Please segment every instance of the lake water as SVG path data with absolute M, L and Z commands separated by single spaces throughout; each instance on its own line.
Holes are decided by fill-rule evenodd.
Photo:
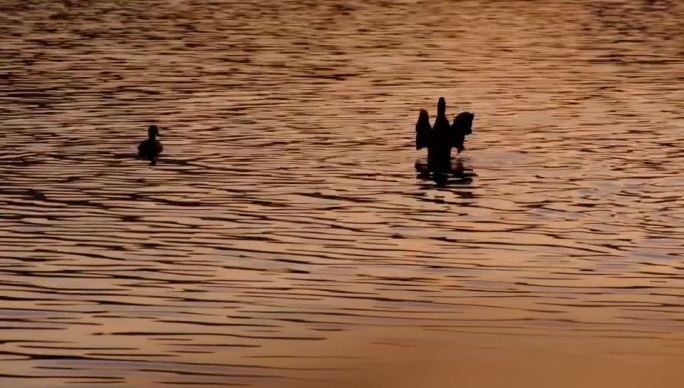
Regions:
M 684 351 L 684 6 L 681 1 L 356 1 L 98 0 L 44 1 L 6 0 L 0 8 L 0 385 L 13 387 L 241 385 L 256 386 L 472 387 L 682 387 Z M 464 172 L 443 186 L 417 176 L 413 164 L 426 156 L 414 148 L 414 124 L 420 107 L 434 115 L 439 96 L 446 97 L 449 118 L 465 109 L 476 113 L 474 132 L 453 164 Z M 156 167 L 133 158 L 150 123 L 158 123 L 165 151 Z

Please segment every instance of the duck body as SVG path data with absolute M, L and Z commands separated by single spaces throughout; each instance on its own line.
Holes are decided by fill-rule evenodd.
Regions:
M 148 139 L 141 142 L 138 146 L 138 159 L 150 160 L 150 165 L 155 165 L 163 149 L 162 143 L 155 138 L 159 135 L 158 129 L 155 125 L 151 125 L 148 130 Z
M 159 156 L 163 149 L 161 142 L 155 139 L 148 139 L 140 143 L 138 147 L 138 158 L 156 162 Z
M 433 125 L 428 148 L 428 164 L 431 169 L 436 172 L 441 171 L 448 170 L 450 163 L 450 153 L 452 146 L 452 142 L 450 138 L 450 126 L 449 121 L 446 116 L 446 102 L 444 98 L 440 97 L 437 108 L 437 115 Z
M 448 120 L 443 113 L 438 115 L 433 126 L 430 142 L 428 146 L 428 163 L 431 169 L 436 170 L 442 170 L 447 168 L 450 164 L 452 143 L 450 125 Z

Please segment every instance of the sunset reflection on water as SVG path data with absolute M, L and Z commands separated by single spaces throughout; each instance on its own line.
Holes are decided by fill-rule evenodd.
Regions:
M 0 7 L 0 288 L 0 386 L 153 386 L 201 384 L 293 387 L 353 384 L 357 386 L 614 387 L 680 387 L 684 357 L 684 205 L 683 150 L 684 91 L 683 3 L 672 1 L 453 1 L 240 2 L 224 1 L 6 1 Z M 459 172 L 441 186 L 415 171 L 426 155 L 414 149 L 414 124 L 421 107 L 434 114 L 438 96 L 446 97 L 448 118 L 463 110 L 476 112 L 473 135 L 451 165 Z M 156 167 L 135 159 L 136 147 L 151 123 L 159 125 L 164 151 Z

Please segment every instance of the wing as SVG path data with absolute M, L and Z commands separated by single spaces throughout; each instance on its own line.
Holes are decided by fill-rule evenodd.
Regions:
M 160 154 L 163 150 L 162 142 L 156 141 L 155 146 L 155 152 L 156 154 Z
M 469 112 L 462 112 L 456 116 L 452 125 L 450 129 L 450 138 L 452 142 L 452 146 L 457 148 L 459 153 L 465 149 L 464 146 L 465 136 L 472 134 L 472 123 L 474 118 L 474 114 Z
M 146 153 L 145 151 L 146 145 L 146 141 L 140 142 L 137 148 L 138 152 L 138 159 L 142 158 L 144 157 Z
M 452 147 L 456 147 L 459 153 L 464 149 L 464 144 L 465 136 L 460 128 L 454 125 L 450 128 L 449 139 Z
M 416 149 L 419 150 L 425 147 L 428 147 L 430 142 L 431 129 L 428 124 L 428 126 L 422 126 L 416 125 Z

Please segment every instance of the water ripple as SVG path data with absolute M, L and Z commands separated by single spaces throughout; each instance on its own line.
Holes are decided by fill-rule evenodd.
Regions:
M 8 1 L 0 6 L 0 128 L 0 329 L 0 383 L 15 386 L 157 386 L 172 385 L 299 386 L 343 381 L 340 371 L 365 369 L 399 349 L 417 350 L 421 344 L 454 341 L 470 355 L 516 349 L 516 358 L 535 353 L 534 345 L 546 340 L 556 357 L 579 342 L 588 346 L 575 354 L 611 356 L 629 354 L 648 365 L 649 356 L 678 361 L 684 357 L 684 215 L 682 67 L 682 5 L 673 1 L 565 2 L 476 2 L 414 1 L 270 2 L 266 5 L 243 1 L 32 1 Z M 413 146 L 413 124 L 419 107 L 433 110 L 438 96 L 446 96 L 450 114 L 469 109 L 478 114 L 467 151 L 453 160 L 454 174 L 444 182 L 432 182 Z M 135 147 L 150 122 L 159 124 L 165 151 L 156 167 L 135 160 Z

